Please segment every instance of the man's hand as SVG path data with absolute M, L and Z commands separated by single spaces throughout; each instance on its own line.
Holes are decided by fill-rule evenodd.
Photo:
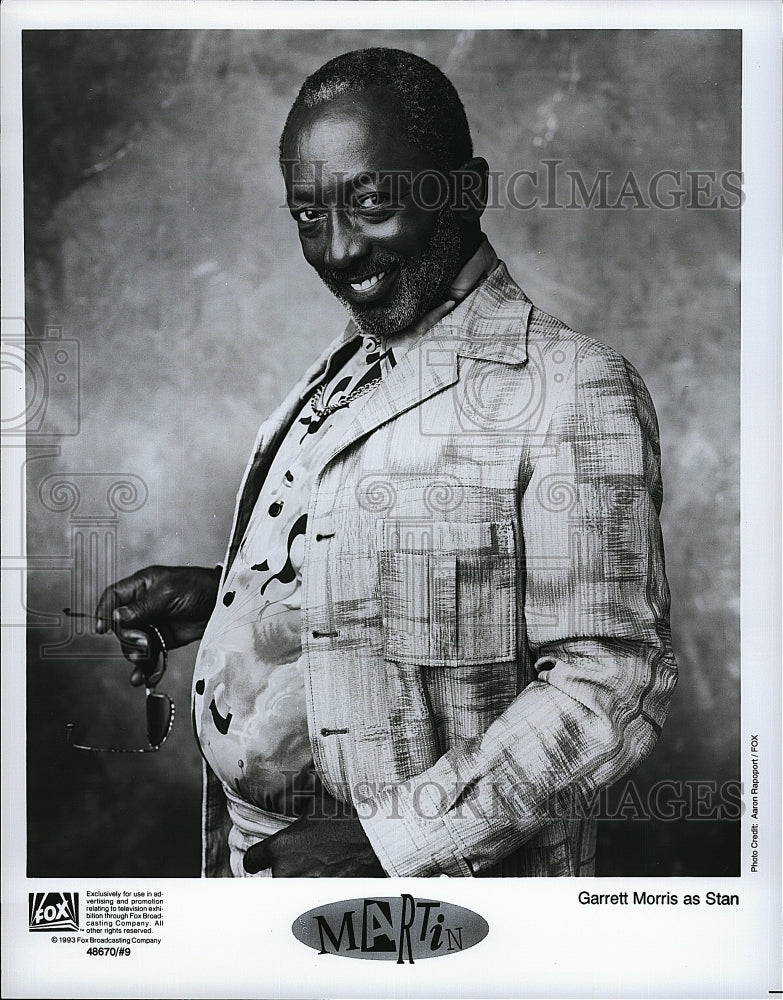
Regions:
M 200 567 L 177 567 L 151 566 L 113 584 L 105 590 L 96 607 L 96 630 L 102 634 L 114 629 L 119 638 L 124 656 L 135 665 L 129 681 L 135 686 L 143 684 L 153 656 L 157 659 L 158 650 L 150 649 L 149 633 L 143 630 L 153 624 L 160 632 L 168 648 L 176 648 L 201 638 L 216 602 L 220 576 L 220 570 Z
M 271 867 L 273 877 L 387 877 L 365 834 L 360 821 L 351 807 L 335 802 L 335 809 L 323 809 L 317 817 L 302 816 L 285 829 L 250 847 L 244 855 L 244 868 L 252 874 Z

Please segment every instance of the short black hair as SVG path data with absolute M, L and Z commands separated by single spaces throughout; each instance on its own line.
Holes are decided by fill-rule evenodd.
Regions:
M 455 88 L 441 70 L 427 60 L 403 50 L 377 47 L 351 51 L 330 60 L 305 80 L 287 117 L 280 140 L 280 157 L 282 161 L 285 139 L 292 120 L 300 110 L 315 108 L 343 94 L 381 88 L 393 91 L 401 105 L 405 137 L 411 145 L 426 150 L 434 159 L 436 166 L 444 170 L 456 169 L 473 157 L 473 146 L 464 107 Z

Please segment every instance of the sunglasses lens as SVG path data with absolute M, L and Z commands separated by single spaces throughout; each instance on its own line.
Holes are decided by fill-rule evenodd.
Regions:
M 166 694 L 152 692 L 147 695 L 146 704 L 147 726 L 147 733 L 149 744 L 154 747 L 163 743 L 168 735 L 171 727 L 173 710 L 172 702 Z

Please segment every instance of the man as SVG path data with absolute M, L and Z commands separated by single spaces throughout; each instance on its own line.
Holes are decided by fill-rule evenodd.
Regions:
M 306 259 L 350 313 L 351 322 L 261 429 L 240 490 L 230 545 L 222 569 L 151 567 L 108 588 L 96 609 L 100 630 L 116 629 L 139 685 L 151 670 L 150 624 L 171 647 L 201 638 L 193 685 L 193 721 L 205 760 L 204 873 L 208 875 L 585 875 L 594 871 L 594 824 L 576 808 L 647 756 L 660 732 L 677 675 L 668 626 L 669 600 L 658 517 L 661 501 L 657 428 L 652 404 L 640 377 L 622 357 L 537 310 L 509 276 L 479 227 L 486 199 L 487 163 L 474 155 L 464 109 L 450 82 L 429 62 L 398 50 L 370 49 L 337 57 L 308 78 L 290 111 L 279 146 L 288 203 Z

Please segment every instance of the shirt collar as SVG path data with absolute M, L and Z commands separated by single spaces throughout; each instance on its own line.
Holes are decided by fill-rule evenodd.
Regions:
M 486 237 L 484 237 L 478 249 L 465 264 L 452 281 L 445 295 L 445 300 L 453 300 L 456 307 L 474 291 L 478 285 L 488 277 L 496 267 L 498 263 L 497 255 Z M 391 347 L 397 359 L 401 358 L 406 352 L 435 326 L 435 321 L 425 322 L 419 321 L 410 328 L 395 334 L 385 341 L 384 347 Z M 446 323 L 450 314 L 446 314 Z
M 499 361 L 509 364 L 523 364 L 527 359 L 527 331 L 532 303 L 509 275 L 505 265 L 498 258 L 488 239 L 484 237 L 479 247 L 453 280 L 446 294 L 457 303 L 452 311 L 435 324 L 419 322 L 409 329 L 394 335 L 389 343 L 398 359 L 435 326 L 434 336 L 453 342 L 458 354 L 467 357 Z M 360 335 L 352 319 L 343 334 L 342 343 L 352 341 L 356 344 Z
M 483 280 L 490 275 L 498 263 L 498 258 L 488 239 L 484 237 L 478 249 L 462 268 L 452 282 L 445 297 L 459 303 Z

